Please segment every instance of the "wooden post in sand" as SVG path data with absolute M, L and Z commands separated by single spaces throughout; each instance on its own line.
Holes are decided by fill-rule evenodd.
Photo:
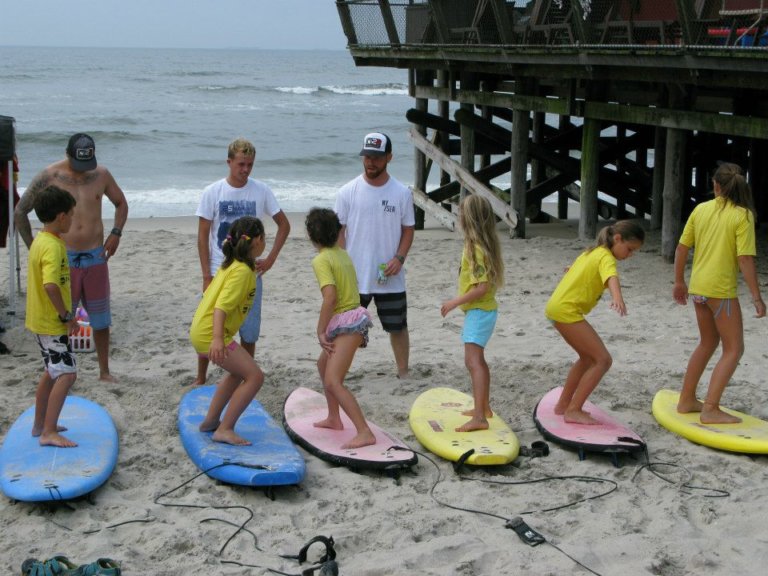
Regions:
M 583 239 L 594 239 L 597 231 L 598 185 L 599 163 L 599 149 L 600 121 L 586 117 L 583 125 L 581 171 L 579 237 Z
M 686 188 L 685 176 L 686 170 L 685 163 L 687 131 L 678 129 L 667 129 L 667 138 L 664 187 L 663 194 L 662 237 L 661 252 L 662 257 L 669 262 L 674 261 L 674 255 L 678 242 L 681 229 L 681 220 L 683 195 Z

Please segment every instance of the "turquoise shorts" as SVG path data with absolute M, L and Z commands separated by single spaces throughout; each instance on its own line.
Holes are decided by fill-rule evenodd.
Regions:
M 494 330 L 498 314 L 497 310 L 488 311 L 479 309 L 471 309 L 466 312 L 464 326 L 462 333 L 462 340 L 464 344 L 474 344 L 479 346 L 485 348 Z

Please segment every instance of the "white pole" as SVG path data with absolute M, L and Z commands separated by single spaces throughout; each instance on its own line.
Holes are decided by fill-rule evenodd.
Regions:
M 8 234 L 9 264 L 9 306 L 8 315 L 11 316 L 11 324 L 14 324 L 16 308 L 16 285 L 14 282 L 14 271 L 16 267 L 16 259 L 18 256 L 18 246 L 15 235 L 14 218 L 14 190 L 13 161 L 9 159 L 7 169 L 7 176 L 8 180 L 7 184 L 8 196 L 8 217 L 9 221 Z

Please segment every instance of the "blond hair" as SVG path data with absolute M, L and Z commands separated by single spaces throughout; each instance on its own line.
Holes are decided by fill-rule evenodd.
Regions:
M 251 142 L 243 138 L 238 138 L 231 142 L 228 148 L 228 158 L 233 159 L 237 153 L 241 153 L 246 156 L 255 156 L 256 152 L 255 147 Z
M 476 270 L 475 253 L 476 249 L 480 250 L 485 258 L 489 283 L 497 288 L 504 284 L 504 266 L 501 254 L 501 248 L 498 236 L 496 232 L 496 217 L 488 200 L 479 195 L 469 195 L 460 203 L 460 221 L 464 234 L 466 251 L 473 274 Z

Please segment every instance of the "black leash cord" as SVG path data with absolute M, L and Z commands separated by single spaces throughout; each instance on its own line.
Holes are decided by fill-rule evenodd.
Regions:
M 707 491 L 711 493 L 702 495 L 703 497 L 710 498 L 722 498 L 730 496 L 730 492 L 720 489 L 693 485 L 689 483 L 693 478 L 692 472 L 680 464 L 661 461 L 651 462 L 647 446 L 644 451 L 646 463 L 638 467 L 632 478 L 633 483 L 642 470 L 647 469 L 654 475 L 667 483 L 677 485 L 680 491 L 687 494 L 693 494 L 693 491 Z M 680 469 L 685 473 L 686 477 L 683 481 L 675 482 L 653 468 L 657 467 L 665 467 Z
M 485 511 L 460 507 L 449 504 L 440 500 L 433 494 L 436 487 L 442 480 L 442 472 L 437 464 L 431 457 L 424 453 L 415 450 L 411 450 L 415 453 L 429 461 L 435 468 L 438 474 L 437 479 L 433 484 L 429 492 L 431 498 L 440 505 L 454 510 L 488 516 L 500 519 L 509 523 L 509 518 Z M 596 576 L 601 576 L 601 575 L 579 561 L 556 545 L 545 539 L 545 542 L 579 566 L 583 568 Z M 604 496 L 612 492 L 617 489 L 617 484 L 609 480 L 574 476 L 576 477 L 553 477 L 553 479 L 579 478 L 594 481 L 608 482 L 614 484 L 614 487 L 609 491 L 596 497 Z M 530 481 L 513 482 L 519 484 L 546 481 L 547 477 Z M 549 510 L 555 510 L 576 504 L 576 503 L 595 498 L 595 497 L 577 501 L 564 506 L 557 507 Z M 525 512 L 521 514 L 530 514 L 534 512 Z M 471 478 L 459 476 L 460 478 L 471 479 Z

